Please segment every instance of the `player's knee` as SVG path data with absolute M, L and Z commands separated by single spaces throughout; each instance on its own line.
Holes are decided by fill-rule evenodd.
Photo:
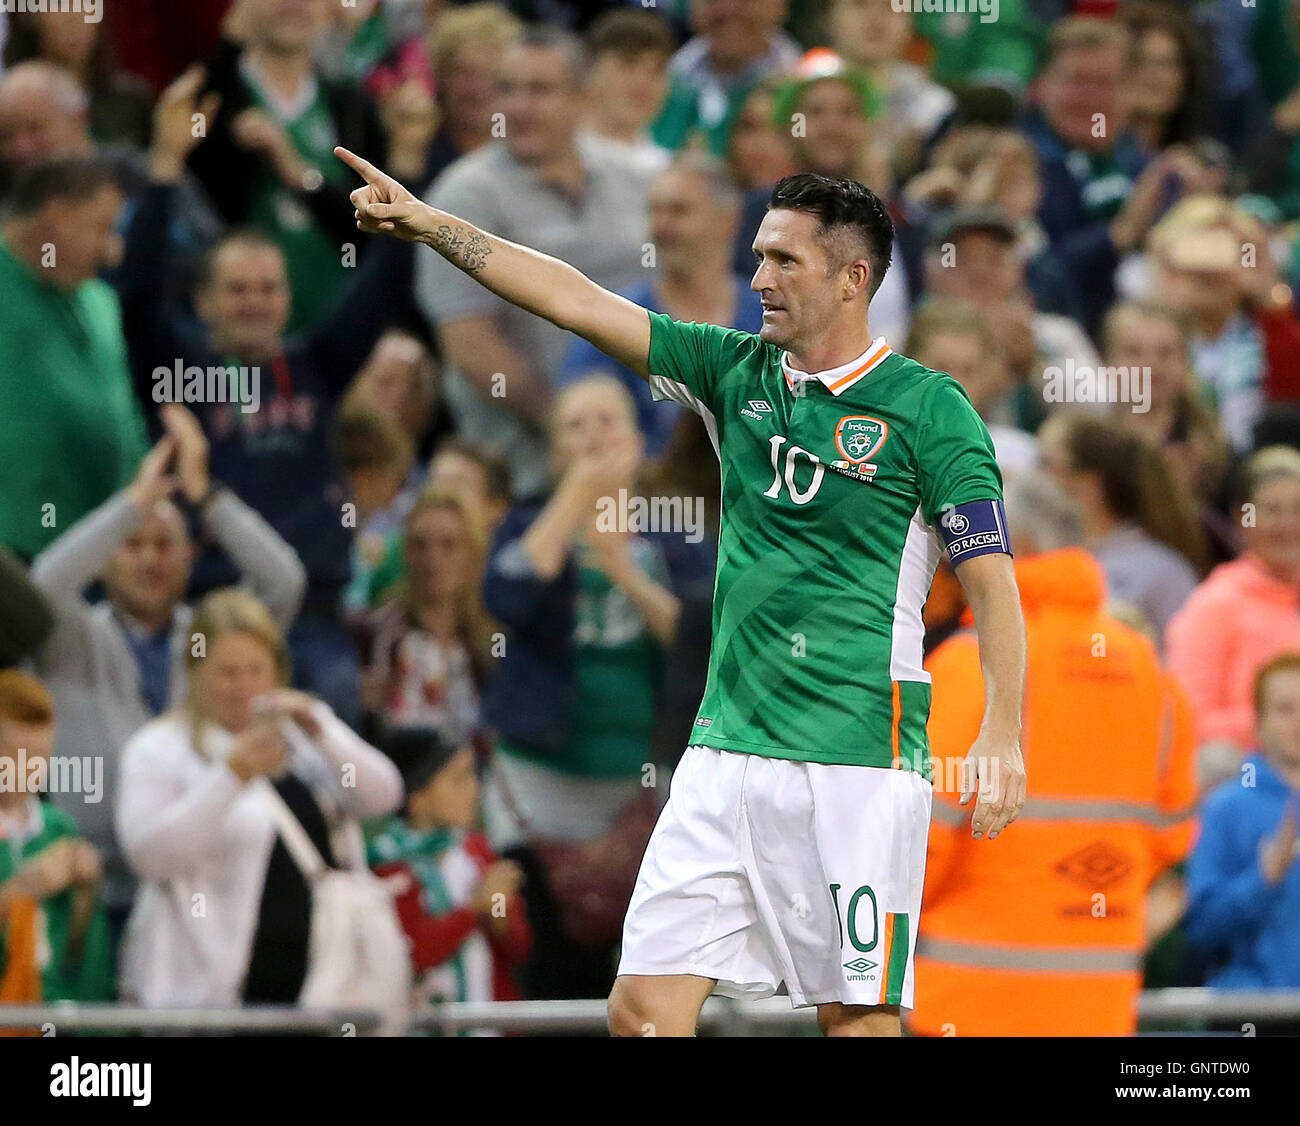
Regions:
M 610 1035 L 617 1037 L 634 1037 L 654 1034 L 654 1023 L 651 1017 L 650 1006 L 643 990 L 626 978 L 621 977 L 616 980 L 607 1003 L 607 1022 Z

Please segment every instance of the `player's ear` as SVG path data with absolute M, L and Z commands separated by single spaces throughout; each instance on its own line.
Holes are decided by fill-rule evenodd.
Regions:
M 870 279 L 870 263 L 865 259 L 860 259 L 850 263 L 844 272 L 843 295 L 845 301 L 852 301 L 868 290 Z

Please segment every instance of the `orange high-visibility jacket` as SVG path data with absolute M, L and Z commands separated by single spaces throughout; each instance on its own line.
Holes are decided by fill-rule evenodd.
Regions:
M 977 640 L 970 632 L 955 636 L 937 649 L 926 664 L 933 680 L 929 730 L 936 788 L 916 961 L 916 1007 L 908 1024 L 915 1032 L 938 1035 L 1119 1035 L 1135 1031 L 1146 892 L 1156 877 L 1186 854 L 1193 830 L 1194 783 L 1192 718 L 1186 701 L 1143 636 L 1102 612 L 1105 585 L 1099 565 L 1082 550 L 1070 549 L 1029 558 L 1015 565 L 1028 637 L 1028 676 L 1022 740 L 1029 796 L 1021 816 L 995 840 L 973 841 L 969 823 L 975 803 L 960 807 L 960 763 L 978 734 L 985 703 Z

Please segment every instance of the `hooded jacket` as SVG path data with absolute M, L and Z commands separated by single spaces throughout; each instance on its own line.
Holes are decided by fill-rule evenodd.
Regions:
M 980 730 L 984 695 L 977 639 L 970 633 L 957 634 L 937 649 L 926 664 L 933 680 L 929 728 L 936 789 L 916 964 L 916 1005 L 910 1026 L 921 1033 L 969 1035 L 1120 1035 L 1134 1032 L 1144 938 L 1145 893 L 1154 879 L 1183 856 L 1190 842 L 1194 788 L 1190 713 L 1147 639 L 1102 611 L 1105 587 L 1100 565 L 1081 549 L 1069 549 L 1019 560 L 1015 569 L 1026 619 L 1028 666 L 1022 740 L 1028 780 L 1028 800 L 1018 820 L 994 841 L 971 839 L 972 805 L 960 806 L 960 763 Z

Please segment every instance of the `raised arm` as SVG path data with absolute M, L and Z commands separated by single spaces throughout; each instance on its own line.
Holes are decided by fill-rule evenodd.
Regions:
M 334 153 L 367 182 L 351 194 L 360 230 L 425 243 L 499 297 L 580 336 L 643 377 L 648 375 L 650 322 L 647 310 L 601 287 L 567 263 L 485 232 L 450 214 L 428 206 L 394 179 L 341 146 Z

